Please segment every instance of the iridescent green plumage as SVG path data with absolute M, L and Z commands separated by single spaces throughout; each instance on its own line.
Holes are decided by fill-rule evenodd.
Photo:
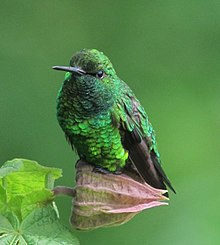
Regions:
M 173 189 L 160 164 L 160 160 L 153 128 L 148 120 L 146 112 L 131 90 L 117 75 L 109 59 L 101 52 L 94 49 L 90 50 L 84 49 L 73 56 L 68 67 L 54 67 L 54 69 L 63 70 L 67 71 L 64 81 L 58 95 L 57 102 L 57 116 L 59 123 L 71 145 L 76 148 L 80 158 L 94 165 L 112 172 L 118 171 L 129 165 L 133 165 L 134 167 L 146 182 L 157 188 L 165 189 L 164 181 L 171 189 Z

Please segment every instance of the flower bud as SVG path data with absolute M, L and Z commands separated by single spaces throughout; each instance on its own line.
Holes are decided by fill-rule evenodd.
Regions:
M 80 160 L 77 165 L 76 182 L 75 192 L 73 200 L 73 207 L 72 211 L 71 222 L 77 229 L 84 230 L 90 230 L 102 227 L 106 227 L 124 224 L 138 213 L 145 209 L 168 204 L 167 202 L 161 202 L 169 199 L 162 194 L 168 192 L 164 190 L 155 189 L 143 181 L 135 171 L 127 171 L 121 174 L 107 173 L 103 173 L 99 171 L 94 171 L 94 167 Z

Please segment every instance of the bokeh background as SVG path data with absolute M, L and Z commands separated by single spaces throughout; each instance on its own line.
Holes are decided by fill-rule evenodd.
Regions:
M 66 142 L 56 120 L 56 96 L 64 74 L 50 69 L 54 65 L 66 65 L 74 52 L 83 48 L 96 48 L 103 51 L 112 61 L 119 76 L 129 84 L 146 109 L 157 134 L 157 138 L 164 167 L 177 191 L 177 195 L 170 194 L 170 206 L 156 208 L 142 212 L 127 224 L 119 227 L 100 229 L 90 232 L 82 232 L 74 231 L 83 245 L 112 244 L 146 244 L 193 245 L 220 244 L 220 194 L 219 190 L 220 180 L 219 154 L 220 116 L 220 2 L 203 0 L 181 1 L 167 0 L 149 1 L 79 1 L 73 0 L 57 1 L 29 0 L 13 1 L 1 1 L 0 14 L 0 116 L 0 162 L 17 157 L 33 159 L 44 165 L 63 168 L 63 178 L 56 184 L 72 186 L 74 182 L 74 165 L 77 157 Z M 71 202 L 70 198 L 58 198 L 57 202 L 63 222 L 69 227 Z

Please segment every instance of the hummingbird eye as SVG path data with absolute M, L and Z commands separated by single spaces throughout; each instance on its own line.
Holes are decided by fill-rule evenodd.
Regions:
M 101 70 L 97 72 L 96 75 L 97 78 L 102 79 L 103 78 L 105 74 L 103 70 Z

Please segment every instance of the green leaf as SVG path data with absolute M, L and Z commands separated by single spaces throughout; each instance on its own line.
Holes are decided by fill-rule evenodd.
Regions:
M 8 244 L 12 245 L 16 244 L 17 240 L 18 232 L 19 234 L 18 228 L 19 230 L 20 223 L 17 217 L 12 213 L 7 213 L 6 216 L 0 215 L 0 241 L 4 244 Z
M 57 210 L 55 204 L 44 207 L 36 208 L 20 223 L 16 215 L 12 213 L 8 215 L 4 216 L 0 216 L 0 240 L 2 244 L 6 244 L 15 245 L 15 244 L 26 245 L 44 244 L 51 245 L 78 245 L 79 243 L 75 236 L 72 233 L 72 232 L 62 225 L 60 222 Z
M 0 172 L 0 178 L 3 178 L 2 187 L 6 187 L 7 193 L 7 198 L 9 199 L 15 195 L 25 195 L 32 192 L 34 190 L 41 190 L 44 188 L 53 188 L 53 184 L 55 179 L 57 179 L 62 176 L 62 172 L 60 169 L 45 167 L 40 165 L 34 161 L 23 159 L 13 159 L 15 160 L 8 161 L 1 167 Z
M 3 165 L 0 170 L 0 178 L 3 178 L 5 176 L 9 175 L 9 174 L 17 171 L 23 166 L 22 161 L 19 161 L 23 159 L 21 159 L 15 159 L 11 161 L 8 161 L 4 164 Z
M 34 244 L 56 245 L 79 244 L 78 240 L 75 237 L 69 230 L 60 223 L 58 212 L 54 202 L 53 203 L 54 195 L 52 189 L 54 185 L 54 181 L 61 176 L 61 170 L 59 169 L 46 167 L 40 165 L 34 161 L 23 159 L 16 159 L 6 162 L 0 169 L 0 244 L 21 245 L 36 245 Z
M 7 209 L 6 196 L 6 191 L 0 184 L 0 213 L 4 213 Z
M 7 162 L 0 168 L 0 195 L 1 193 L 0 202 L 0 213 L 3 214 L 7 211 L 13 211 L 20 221 L 30 213 L 34 208 L 43 206 L 52 201 L 53 199 L 53 192 L 50 190 L 53 188 L 55 179 L 59 178 L 62 174 L 62 170 L 60 169 L 45 167 L 40 165 L 34 161 L 23 159 L 15 159 Z
M 40 207 L 42 207 L 46 205 L 52 201 L 54 199 L 53 192 L 49 190 L 43 190 L 39 191 L 35 191 L 29 194 L 24 198 L 22 203 L 21 210 L 22 218 L 25 218 L 29 213 L 29 212 L 35 208 Z
M 38 207 L 42 207 L 52 202 L 54 198 L 52 190 L 44 189 L 40 191 L 34 191 L 30 193 L 25 196 L 17 195 L 16 196 L 11 198 L 8 204 L 8 207 L 9 205 L 11 211 L 15 213 L 20 220 L 24 219 L 32 210 Z

